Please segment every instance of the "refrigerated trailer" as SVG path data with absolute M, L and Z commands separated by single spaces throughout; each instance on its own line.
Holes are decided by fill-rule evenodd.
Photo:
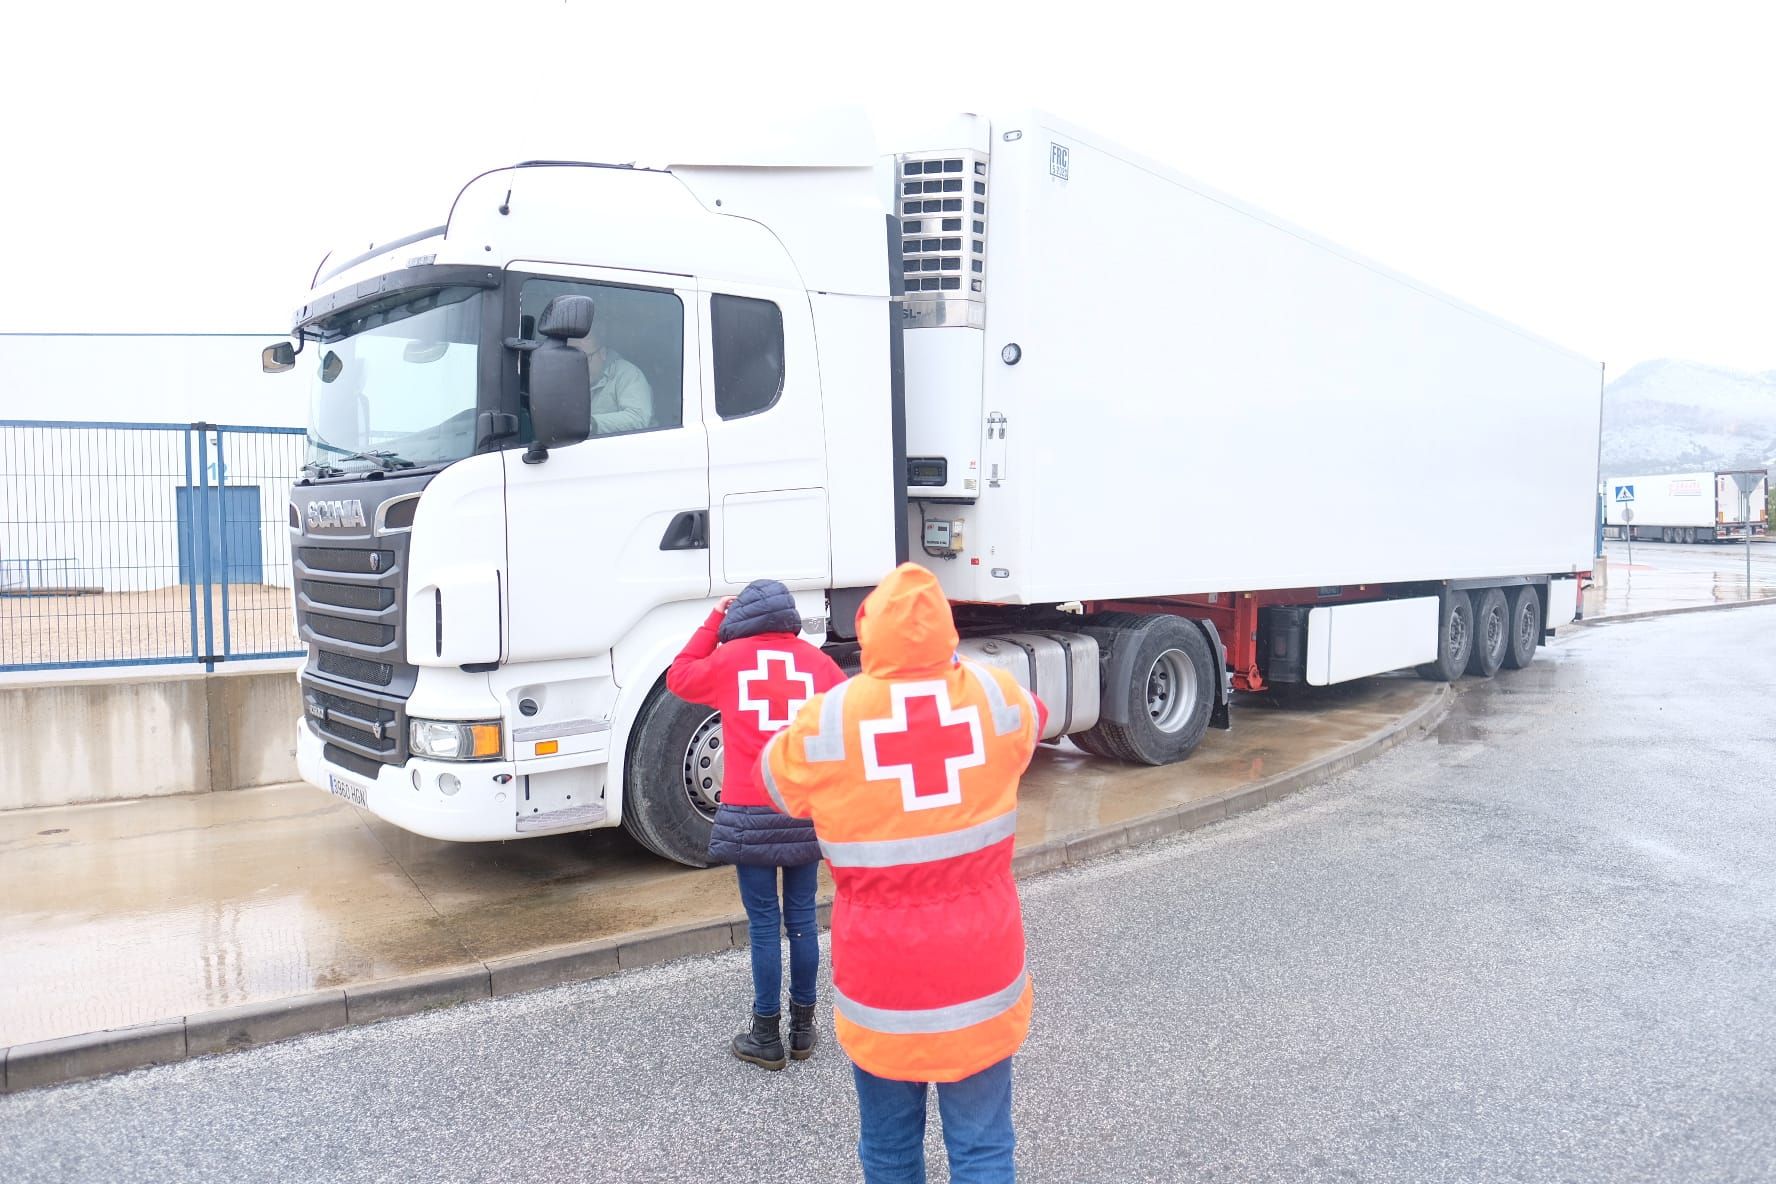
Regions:
M 1552 626 L 1571 620 L 1592 553 L 1601 382 L 1596 364 L 1060 120 L 1031 113 L 960 116 L 878 149 L 866 130 L 754 155 L 738 150 L 649 166 L 537 160 L 480 174 L 456 195 L 445 223 L 319 269 L 288 342 L 266 349 L 266 367 L 313 366 L 310 464 L 289 506 L 305 661 L 298 752 L 303 777 L 408 829 L 443 839 L 494 840 L 620 824 L 664 857 L 700 864 L 721 781 L 720 717 L 666 692 L 664 670 L 714 600 L 767 576 L 794 590 L 809 639 L 854 662 L 856 607 L 888 568 L 910 559 L 935 571 L 956 610 L 964 660 L 1006 667 L 1050 706 L 1048 734 L 1105 758 L 1154 764 L 1180 760 L 1230 717 L 1234 694 L 1281 684 L 1323 685 L 1409 667 L 1438 680 L 1528 663 Z
M 1606 538 L 1687 543 L 1726 541 L 1762 537 L 1768 529 L 1767 472 L 1762 469 L 1690 472 L 1671 474 L 1619 476 L 1605 479 L 1601 486 L 1605 514 L 1604 533 Z M 1757 480 L 1746 505 L 1735 474 L 1747 474 Z

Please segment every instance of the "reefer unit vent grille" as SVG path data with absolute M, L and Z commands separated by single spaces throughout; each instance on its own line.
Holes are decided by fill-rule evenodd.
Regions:
M 935 296 L 980 299 L 984 293 L 986 254 L 987 162 L 971 153 L 956 155 L 899 158 L 899 203 L 902 233 L 902 265 L 907 296 L 930 293 Z

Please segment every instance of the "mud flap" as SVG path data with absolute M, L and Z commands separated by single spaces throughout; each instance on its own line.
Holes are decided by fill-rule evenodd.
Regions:
M 1215 703 L 1209 719 L 1209 727 L 1221 730 L 1231 730 L 1231 718 L 1232 674 L 1227 667 L 1225 651 L 1215 626 L 1212 621 L 1191 619 L 1191 623 L 1196 625 L 1204 634 L 1210 646 L 1219 676 L 1217 681 Z

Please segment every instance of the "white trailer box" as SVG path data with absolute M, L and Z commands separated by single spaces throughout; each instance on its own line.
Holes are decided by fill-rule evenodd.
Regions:
M 952 599 L 1013 604 L 1590 570 L 1601 388 L 1598 365 L 1046 115 L 956 121 L 947 141 L 899 157 L 909 312 L 905 351 L 912 539 L 927 552 Z M 961 209 L 927 208 L 960 198 Z M 931 289 L 954 273 L 957 287 Z

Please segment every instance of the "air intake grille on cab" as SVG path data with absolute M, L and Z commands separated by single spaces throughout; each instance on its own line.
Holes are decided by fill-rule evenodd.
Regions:
M 906 294 L 947 294 L 978 299 L 984 293 L 986 229 L 987 163 L 971 152 L 928 159 L 900 158 L 900 207 L 902 237 L 902 262 Z

